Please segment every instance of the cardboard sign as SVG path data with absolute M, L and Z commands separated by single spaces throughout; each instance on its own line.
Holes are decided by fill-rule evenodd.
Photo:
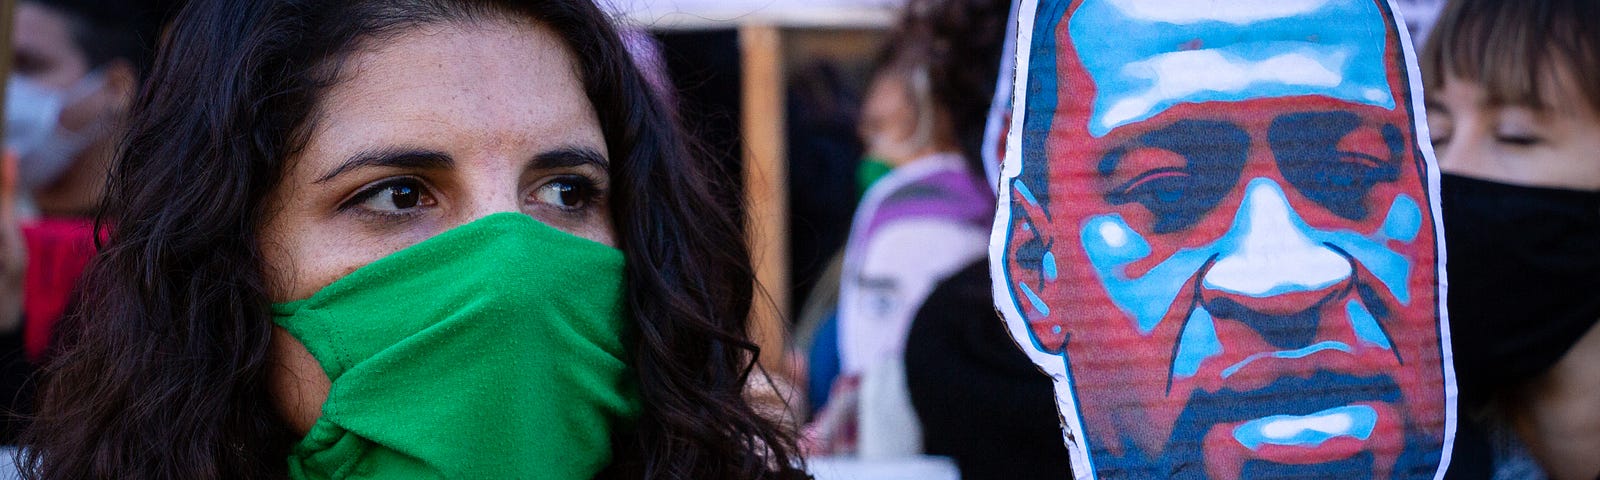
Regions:
M 1079 479 L 1439 478 L 1447 464 L 1454 434 L 1455 400 L 1444 301 L 1444 255 L 1438 218 L 1438 173 L 1426 130 L 1419 73 L 1408 36 L 1388 0 L 1024 0 L 1019 8 L 1015 88 L 991 252 L 996 301 L 1015 340 L 1053 378 L 1074 469 Z
M 1015 82 L 1016 34 L 1019 2 L 1012 0 L 1008 14 L 1006 39 L 1002 47 L 1002 56 L 998 72 L 996 87 L 987 116 L 981 152 L 987 183 L 998 192 L 1000 166 L 1006 154 L 1006 144 L 1013 107 L 1011 100 Z

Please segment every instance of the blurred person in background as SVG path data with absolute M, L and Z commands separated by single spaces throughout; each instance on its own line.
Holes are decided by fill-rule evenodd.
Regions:
M 878 162 L 893 168 L 868 187 L 853 219 L 841 269 L 838 326 L 840 371 L 827 403 L 814 420 L 807 439 L 813 454 L 858 454 L 865 460 L 915 455 L 921 452 L 920 431 L 906 391 L 902 356 L 906 333 L 917 310 L 938 281 L 986 253 L 988 225 L 992 217 L 993 195 L 984 185 L 981 165 L 964 151 L 953 104 L 945 101 L 950 88 L 942 60 L 956 39 L 939 37 L 926 17 L 929 4 L 911 2 L 888 37 L 893 39 L 880 55 L 863 101 L 859 130 L 869 165 Z
M 162 19 L 169 7 L 164 1 L 24 0 L 16 3 L 12 33 L 13 60 L 6 92 L 5 149 L 19 164 L 8 173 L 0 217 L 0 250 L 4 251 L 0 300 L 0 328 L 4 358 L 3 395 L 12 412 L 25 412 L 28 392 L 23 383 L 47 352 L 55 323 L 62 316 L 82 270 L 94 253 L 92 228 L 121 123 L 150 62 Z M 9 444 L 15 436 L 16 416 L 8 416 L 3 440 Z
M 16 6 L 13 35 L 13 60 L 7 92 L 6 146 L 20 155 L 20 186 L 30 198 L 38 216 L 44 219 L 92 217 L 99 203 L 118 126 L 149 62 L 160 24 L 144 2 L 73 0 L 22 0 Z
M 1460 397 L 1461 426 L 1452 466 L 1452 478 L 1554 478 L 1560 480 L 1591 480 L 1600 474 L 1600 307 L 1600 81 L 1600 2 L 1593 0 L 1452 0 L 1439 19 L 1422 55 L 1430 131 L 1443 175 L 1441 182 L 1448 257 L 1450 325 Z
M 953 458 L 965 479 L 1062 477 L 1070 473 L 1050 382 L 1012 342 L 994 310 L 987 272 L 987 239 L 993 213 L 993 188 L 984 184 L 981 145 L 1000 64 L 1010 2 L 998 0 L 916 0 L 908 3 L 868 94 L 862 117 L 862 137 L 868 148 L 868 165 L 879 162 L 893 168 L 869 189 L 855 220 L 844 269 L 839 335 L 845 372 L 812 432 L 835 431 L 846 439 L 858 434 L 856 452 L 867 460 L 920 453 Z M 855 423 L 835 417 L 836 408 L 854 403 Z
M 994 307 L 986 247 L 982 256 L 970 260 L 938 283 L 917 310 L 906 336 L 903 357 L 906 383 L 921 431 L 923 453 L 953 458 L 965 479 L 1070 478 L 1071 472 L 1051 382 L 1014 343 Z M 950 112 L 952 127 L 970 171 L 983 179 L 981 147 L 997 82 L 1002 76 L 1000 70 L 1011 2 L 994 0 L 912 0 L 907 9 L 912 22 L 931 32 L 935 53 L 930 71 L 936 100 Z M 992 195 L 986 202 L 992 220 Z
M 792 379 L 805 384 L 804 415 L 809 416 L 827 401 L 827 393 L 838 370 L 837 333 L 837 305 L 842 249 L 853 213 L 860 198 L 863 172 L 887 172 L 887 167 L 872 167 L 862 161 L 863 147 L 856 132 L 862 91 L 839 61 L 815 59 L 797 66 L 789 75 L 786 94 L 789 183 L 803 188 L 789 188 L 791 269 L 796 298 L 804 298 L 793 323 L 786 357 Z M 865 182 L 877 180 L 869 174 Z

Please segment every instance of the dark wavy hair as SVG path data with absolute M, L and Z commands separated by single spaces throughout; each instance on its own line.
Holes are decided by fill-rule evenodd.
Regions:
M 109 238 L 85 275 L 80 306 L 63 329 L 60 355 L 48 366 L 37 417 L 23 440 L 23 475 L 33 479 L 130 478 L 283 478 L 288 451 L 297 439 L 277 412 L 268 379 L 276 365 L 269 351 L 272 328 L 258 228 L 287 161 L 304 147 L 318 100 L 339 78 L 342 63 L 353 51 L 423 25 L 501 18 L 530 18 L 555 31 L 571 49 L 612 156 L 610 206 L 627 264 L 628 306 L 638 328 L 631 354 L 639 379 L 644 412 L 632 430 L 619 433 L 607 478 L 775 478 L 800 475 L 792 434 L 756 413 L 742 394 L 758 351 L 746 333 L 752 293 L 751 264 L 739 223 L 717 198 L 728 176 L 694 156 L 674 116 L 647 87 L 606 16 L 588 0 L 195 0 L 179 12 L 138 101 L 112 171 L 101 224 Z

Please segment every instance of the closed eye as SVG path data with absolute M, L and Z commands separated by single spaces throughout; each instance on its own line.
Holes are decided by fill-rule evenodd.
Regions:
M 1496 142 L 1503 144 L 1519 147 L 1527 147 L 1537 145 L 1543 142 L 1543 139 L 1536 136 L 1512 135 L 1497 134 L 1495 137 Z
M 1403 131 L 1395 125 L 1370 121 L 1355 112 L 1345 111 L 1290 112 L 1273 119 L 1268 132 L 1268 142 L 1281 172 L 1296 190 L 1332 213 L 1348 219 L 1359 220 L 1368 216 L 1367 197 L 1376 185 L 1398 181 L 1408 142 Z
M 1150 230 L 1158 234 L 1175 232 L 1190 227 L 1218 205 L 1241 174 L 1248 155 L 1250 136 L 1237 125 L 1222 121 L 1185 119 L 1141 135 L 1134 145 L 1113 150 L 1101 158 L 1097 171 L 1105 182 L 1122 182 L 1115 188 L 1106 187 L 1104 199 L 1112 205 L 1138 204 L 1151 214 Z
M 1548 109 L 1525 106 L 1508 106 L 1501 109 L 1495 117 L 1494 138 L 1497 143 L 1514 147 L 1527 147 L 1537 145 L 1543 142 L 1543 138 L 1535 132 L 1547 131 L 1550 113 Z
M 1389 164 L 1390 161 L 1371 155 L 1357 152 L 1340 151 L 1341 159 L 1350 162 L 1359 164 L 1365 167 L 1378 168 Z
M 1127 195 L 1135 194 L 1142 189 L 1150 188 L 1153 185 L 1163 183 L 1164 180 L 1186 178 L 1190 176 L 1188 172 L 1183 169 L 1174 167 L 1169 167 L 1165 168 L 1161 168 L 1144 173 L 1116 189 L 1120 194 Z

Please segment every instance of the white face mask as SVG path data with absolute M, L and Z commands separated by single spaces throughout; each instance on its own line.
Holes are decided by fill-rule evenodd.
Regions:
M 97 121 L 82 132 L 69 131 L 59 124 L 59 117 L 66 106 L 88 96 L 103 86 L 104 78 L 97 72 L 91 72 L 67 90 L 57 90 L 41 85 L 34 81 L 15 75 L 9 76 L 6 103 L 5 145 L 19 156 L 19 187 L 29 191 L 48 185 L 58 179 L 92 141 L 91 134 L 102 121 Z

